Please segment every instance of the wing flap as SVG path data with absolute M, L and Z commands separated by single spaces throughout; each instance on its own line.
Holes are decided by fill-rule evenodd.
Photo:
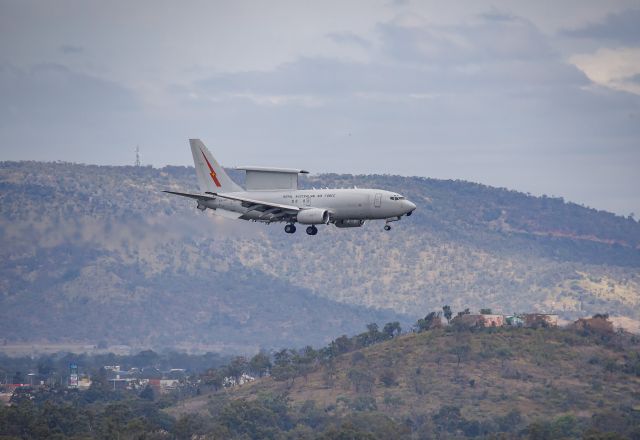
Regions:
M 248 210 L 254 210 L 260 207 L 265 207 L 266 209 L 277 208 L 285 212 L 296 213 L 302 209 L 296 206 L 280 204 L 241 197 L 224 194 L 220 194 L 208 192 L 206 193 L 216 197 L 218 197 L 238 201 L 249 204 L 248 208 L 251 208 Z

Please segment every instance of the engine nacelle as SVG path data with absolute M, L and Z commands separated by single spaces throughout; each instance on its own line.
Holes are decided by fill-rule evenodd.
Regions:
M 208 208 L 212 209 L 216 209 L 217 207 L 214 201 L 215 200 L 199 200 L 197 205 L 197 209 L 204 211 Z
M 303 209 L 297 213 L 297 222 L 303 224 L 327 224 L 330 218 L 330 214 L 327 210 L 316 208 L 309 208 L 307 209 Z
M 346 219 L 344 220 L 339 220 L 335 222 L 335 226 L 339 228 L 362 227 L 365 221 L 364 220 L 350 219 Z

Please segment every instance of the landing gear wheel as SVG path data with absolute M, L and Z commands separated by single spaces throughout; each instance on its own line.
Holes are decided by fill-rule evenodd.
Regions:
M 313 225 L 306 228 L 306 233 L 309 235 L 316 235 L 318 231 L 318 229 Z
M 391 230 L 391 226 L 389 225 L 385 225 L 384 228 L 385 231 L 387 231 Z
M 291 224 L 287 224 L 284 229 L 286 233 L 292 234 L 295 233 L 296 229 L 295 225 Z

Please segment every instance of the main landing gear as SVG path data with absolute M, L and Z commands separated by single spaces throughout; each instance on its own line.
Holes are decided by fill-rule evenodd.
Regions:
M 386 231 L 387 231 L 391 230 L 391 226 L 387 224 L 386 224 L 383 229 Z
M 309 235 L 315 235 L 318 233 L 318 229 L 314 224 L 306 228 L 306 233 Z M 284 229 L 286 233 L 291 234 L 295 233 L 296 231 L 296 227 L 292 222 L 291 224 L 287 224 Z

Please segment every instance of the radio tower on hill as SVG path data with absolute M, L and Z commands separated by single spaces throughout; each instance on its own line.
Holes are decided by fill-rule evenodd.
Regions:
M 140 167 L 141 166 L 140 159 L 140 152 L 139 147 L 137 144 L 135 151 L 136 155 L 135 164 L 136 167 Z

